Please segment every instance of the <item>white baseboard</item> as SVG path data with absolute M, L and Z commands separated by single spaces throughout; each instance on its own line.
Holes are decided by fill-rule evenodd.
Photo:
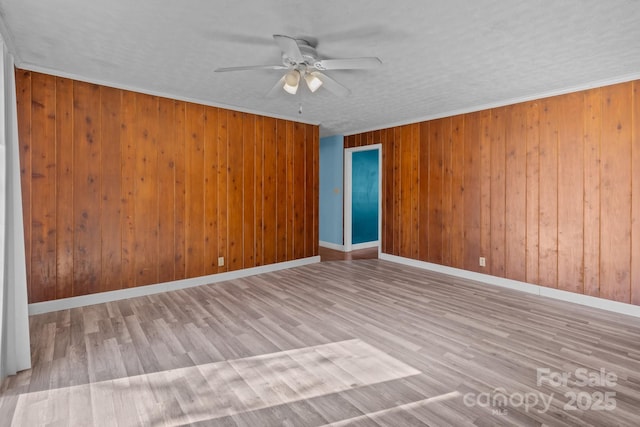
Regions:
M 516 290 L 564 301 L 596 308 L 636 317 L 640 317 L 640 306 L 600 298 L 542 286 L 527 283 L 515 280 L 502 278 L 485 274 L 470 271 L 392 255 L 381 253 L 379 257 L 380 259 L 445 274 L 476 281 L 492 285 Z
M 356 244 L 352 244 L 351 249 L 353 250 L 351 251 L 357 250 L 375 247 L 379 247 L 379 241 L 373 241 L 371 242 L 365 242 Z
M 339 251 L 344 252 L 344 245 L 328 242 L 323 241 L 319 241 L 319 246 L 322 247 Z
M 177 290 L 245 277 L 263 273 L 271 272 L 320 262 L 320 256 L 306 258 L 222 273 L 156 284 L 99 293 L 49 301 L 29 304 L 29 315 L 38 314 L 74 308 L 148 295 Z

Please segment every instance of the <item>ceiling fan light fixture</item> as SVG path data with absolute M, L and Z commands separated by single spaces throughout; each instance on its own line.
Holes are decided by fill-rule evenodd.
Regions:
M 283 89 L 290 94 L 295 95 L 298 89 L 300 78 L 300 74 L 297 70 L 293 70 L 285 75 L 285 76 Z
M 323 83 L 321 79 L 313 72 L 311 73 L 306 74 L 304 78 L 310 91 L 313 93 L 319 89 L 322 85 Z
M 309 90 L 314 94 L 321 86 L 334 95 L 342 97 L 349 95 L 349 89 L 321 71 L 328 70 L 342 70 L 365 69 L 373 68 L 381 65 L 382 61 L 376 57 L 347 58 L 339 59 L 321 59 L 315 48 L 317 40 L 309 41 L 284 35 L 274 34 L 273 38 L 281 50 L 282 65 L 253 65 L 234 67 L 225 67 L 216 69 L 215 72 L 243 71 L 248 70 L 287 70 L 266 94 L 267 97 L 275 97 L 284 89 L 287 93 L 295 95 L 300 85 L 300 80 L 304 79 Z

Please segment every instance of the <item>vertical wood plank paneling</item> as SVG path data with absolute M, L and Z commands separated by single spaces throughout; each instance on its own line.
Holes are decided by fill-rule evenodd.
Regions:
M 399 255 L 405 257 L 411 257 L 412 253 L 411 243 L 412 244 L 411 228 L 412 222 L 412 188 L 411 184 L 412 180 L 412 168 L 413 154 L 412 152 L 413 144 L 410 124 L 400 127 L 401 139 L 400 167 L 401 175 L 400 179 L 402 183 L 400 190 L 399 216 L 400 240 Z
M 392 253 L 394 244 L 393 239 L 393 227 L 394 223 L 393 212 L 393 201 L 394 191 L 393 187 L 394 173 L 394 152 L 393 131 L 389 129 L 383 130 L 383 148 L 382 159 L 383 201 L 382 224 L 383 229 L 382 244 L 382 251 L 385 253 Z M 421 154 L 422 152 L 422 141 L 421 143 Z
M 277 262 L 277 165 L 277 153 L 276 128 L 277 124 L 276 119 L 270 118 L 264 118 L 263 132 L 264 158 L 264 175 L 263 198 L 264 202 L 263 207 L 263 229 L 264 263 L 269 264 Z
M 539 283 L 539 187 L 540 173 L 539 150 L 539 104 L 536 102 L 526 104 L 526 119 L 527 123 L 526 146 L 526 257 L 526 281 L 535 284 Z
M 506 186 L 505 138 L 506 122 L 506 117 L 510 115 L 513 107 L 493 108 L 490 129 L 491 154 L 490 159 L 491 178 L 490 189 L 490 222 L 491 230 L 490 234 L 491 250 L 488 260 L 491 274 L 500 277 L 505 277 L 505 242 L 506 238 L 505 227 L 505 220 L 506 198 L 505 192 Z
M 38 292 L 34 292 L 34 301 L 46 301 L 56 298 L 56 190 L 55 186 L 56 140 L 56 111 L 55 104 L 56 82 L 55 77 L 35 73 L 32 78 L 32 101 L 31 105 L 32 133 L 32 139 L 44 142 L 33 145 L 31 151 L 32 156 L 31 173 L 32 180 L 31 189 L 32 200 L 31 211 L 31 280 L 38 284 Z
M 29 269 L 29 301 L 40 301 L 54 282 L 52 299 L 239 268 L 244 265 L 247 228 L 253 235 L 251 250 L 256 264 L 310 255 L 317 248 L 317 127 L 207 108 L 207 116 L 191 113 L 204 107 L 47 76 L 36 76 L 52 83 L 53 91 L 47 100 L 32 90 L 33 73 L 16 71 L 25 221 Z M 345 137 L 345 146 L 383 143 L 383 249 L 394 254 L 423 259 L 432 257 L 422 247 L 424 235 L 429 249 L 435 232 L 440 241 L 438 252 L 442 263 L 487 272 L 477 266 L 478 256 L 486 256 L 494 275 L 504 252 L 504 276 L 521 280 L 524 233 L 524 280 L 638 304 L 637 288 L 639 187 L 634 165 L 640 162 L 636 83 L 628 83 L 529 103 Z M 243 117 L 253 123 L 253 157 L 244 153 Z M 54 210 L 32 205 L 49 185 L 54 189 Z M 34 225 L 46 224 L 54 238 L 35 240 Z M 38 271 L 45 279 L 36 283 L 31 274 L 35 262 L 55 267 Z M 253 206 L 253 227 L 245 227 L 244 207 Z M 433 222 L 430 213 L 435 205 L 440 209 L 440 221 Z M 254 197 L 245 197 L 245 179 L 250 180 Z M 217 253 L 227 258 L 225 267 L 215 266 Z M 437 143 L 433 145 L 434 128 L 443 127 Z M 440 196 L 429 191 L 439 179 Z M 51 113 L 43 115 L 37 110 L 39 102 Z M 245 167 L 245 161 L 254 166 L 250 173 Z M 504 239 L 502 250 L 495 244 Z M 269 230 L 268 215 L 274 222 Z
M 374 143 L 373 140 L 374 142 L 375 131 L 371 132 L 367 132 L 366 135 L 366 140 L 363 140 L 363 144 L 361 145 L 370 145 Z
M 451 266 L 451 251 L 452 243 L 451 239 L 452 225 L 452 160 L 453 156 L 452 149 L 452 118 L 443 119 L 444 129 L 442 151 L 442 209 L 441 214 L 443 219 L 442 224 L 442 265 Z
M 176 279 L 182 279 L 186 278 L 186 268 L 187 230 L 186 226 L 187 222 L 186 218 L 188 207 L 186 204 L 186 181 L 187 177 L 186 162 L 186 134 L 185 130 L 186 124 L 186 102 L 177 102 L 175 106 L 175 124 L 173 132 L 174 137 L 175 175 L 175 188 L 174 192 L 175 198 L 175 253 L 174 257 L 175 261 L 175 275 Z
M 255 121 L 255 168 L 254 180 L 255 184 L 255 195 L 254 199 L 255 207 L 255 242 L 254 246 L 255 260 L 255 266 L 264 265 L 264 179 L 264 118 L 256 116 Z
M 420 175 L 419 171 L 420 163 L 420 124 L 410 124 L 411 146 L 411 181 L 410 183 L 411 193 L 415 195 L 419 194 L 420 188 Z M 420 246 L 420 210 L 419 199 L 414 196 L 411 199 L 411 220 L 409 232 L 411 237 L 411 249 L 410 256 L 418 259 Z
M 246 113 L 242 114 L 243 132 L 243 164 L 242 168 L 243 174 L 243 257 L 243 268 L 249 268 L 255 266 L 255 147 L 256 143 L 255 136 L 255 121 L 254 116 Z
M 135 93 L 124 90 L 122 94 L 121 127 L 121 183 L 122 188 L 121 201 L 122 224 L 121 239 L 122 284 L 124 288 L 134 287 L 136 283 L 135 258 L 136 249 L 135 234 L 135 200 L 136 178 L 136 109 L 137 97 Z
M 163 282 L 316 255 L 318 234 L 318 195 L 319 127 L 239 113 L 18 70 L 16 76 L 19 129 L 30 303 Z M 225 257 L 225 265 L 218 266 L 218 255 Z
M 381 226 L 379 233 L 379 247 L 383 253 L 386 246 L 385 238 L 386 232 L 384 224 L 384 220 L 386 208 L 386 186 L 387 182 L 385 176 L 385 171 L 384 167 L 385 163 L 384 159 L 387 147 L 386 138 L 386 129 L 378 131 L 376 143 L 381 144 L 380 153 L 382 159 L 380 165 L 380 189 L 379 187 L 381 205 L 379 211 Z M 420 139 L 417 143 L 419 150 Z M 418 169 L 420 166 L 418 158 Z
M 135 256 L 136 286 L 158 283 L 158 215 L 157 182 L 158 157 L 156 140 L 158 121 L 158 97 L 139 96 L 136 102 L 136 161 L 135 166 L 136 170 L 135 201 L 135 222 L 136 226 L 135 241 Z
M 276 171 L 277 175 L 276 196 L 277 201 L 276 205 L 277 211 L 276 227 L 277 243 L 277 261 L 280 262 L 287 260 L 287 213 L 288 209 L 287 198 L 287 137 L 286 129 L 287 125 L 285 121 L 278 119 L 276 122 L 277 169 Z
M 75 221 L 74 238 L 74 276 L 73 295 L 75 296 L 98 292 L 101 281 L 101 249 L 100 244 L 96 244 L 96 236 L 100 236 L 101 212 L 100 189 L 101 184 L 100 169 L 100 90 L 99 86 L 87 83 L 75 82 L 74 87 L 74 190 L 74 217 Z
M 346 135 L 348 136 L 344 136 L 343 140 L 344 146 L 344 148 L 349 148 L 353 147 L 353 141 L 355 137 L 355 135 Z
M 431 230 L 431 226 L 423 226 L 429 223 L 429 216 L 431 207 L 429 198 L 432 172 L 430 161 L 430 149 L 431 139 L 430 122 L 424 122 L 420 124 L 420 139 L 419 143 L 420 151 L 419 165 L 420 175 L 419 179 L 420 183 L 420 188 L 416 196 L 419 200 L 420 209 L 419 214 L 419 221 L 422 226 L 419 231 L 419 259 L 429 261 L 429 249 Z M 392 184 L 389 190 L 392 194 L 395 190 Z
M 228 262 L 230 271 L 242 268 L 244 260 L 243 247 L 243 211 L 244 207 L 243 200 L 243 129 L 242 113 L 229 111 L 227 115 L 228 125 L 228 188 L 228 209 L 227 213 L 228 223 Z
M 185 160 L 186 164 L 185 195 L 186 216 L 185 227 L 186 245 L 185 274 L 187 278 L 195 277 L 203 275 L 205 270 L 204 247 L 205 226 L 204 221 L 204 199 L 205 195 L 204 180 L 204 106 L 187 103 L 185 118 Z
M 633 97 L 632 102 L 633 108 L 631 122 L 633 123 L 631 147 L 631 233 L 631 304 L 640 305 L 640 82 L 636 81 L 633 84 Z
M 293 259 L 294 254 L 295 222 L 295 215 L 294 188 L 295 184 L 294 157 L 294 148 L 295 144 L 294 135 L 294 124 L 288 121 L 286 124 L 286 204 L 287 208 L 286 237 L 286 259 L 289 260 Z
M 558 121 L 558 288 L 569 291 L 583 293 L 583 259 L 584 247 L 583 243 L 584 193 L 584 158 L 583 93 L 575 93 L 561 97 L 560 114 Z
M 465 125 L 465 117 L 461 115 L 452 118 L 451 153 L 452 157 L 451 164 L 451 230 L 450 234 L 451 248 L 451 260 L 450 265 L 456 268 L 464 268 L 465 260 L 465 239 L 464 234 L 465 214 L 464 203 L 465 153 L 464 133 Z
M 74 244 L 73 236 L 74 230 L 73 201 L 73 176 L 74 172 L 73 163 L 73 81 L 68 79 L 56 78 L 56 85 L 56 217 L 56 298 L 67 298 L 73 296 L 73 266 Z M 120 230 L 115 230 L 116 235 L 120 237 Z M 117 207 L 121 206 L 119 201 Z
M 158 281 L 162 283 L 176 279 L 175 271 L 176 241 L 176 197 L 175 193 L 176 169 L 176 159 L 175 155 L 176 145 L 174 139 L 175 125 L 175 101 L 160 97 L 158 110 L 159 128 L 157 138 L 158 160 L 158 258 L 159 267 Z
M 204 246 L 204 274 L 208 275 L 216 273 L 218 269 L 218 202 L 217 198 L 218 186 L 218 109 L 213 107 L 205 107 L 204 118 L 204 181 L 205 185 L 204 190 L 204 219 L 205 223 Z
M 314 168 L 315 162 L 315 148 L 312 137 L 314 130 L 312 125 L 305 125 L 305 133 L 306 137 L 303 141 L 304 146 L 305 160 L 304 164 L 306 169 L 302 177 L 306 177 L 306 182 L 304 186 L 305 194 L 304 219 L 304 228 L 303 237 L 305 241 L 304 248 L 304 256 L 307 257 L 313 256 L 314 250 L 314 221 L 314 214 L 315 208 L 314 203 L 316 199 L 315 194 L 315 172 Z
M 31 209 L 32 179 L 32 164 L 31 151 L 32 147 L 31 136 L 32 119 L 31 115 L 32 97 L 32 92 L 31 88 L 32 76 L 31 72 L 16 69 L 16 103 L 18 123 L 18 134 L 20 146 L 20 158 L 23 219 L 25 247 L 25 259 L 28 288 L 29 303 L 35 302 L 35 294 L 37 290 L 33 288 L 33 282 L 31 274 L 31 260 L 32 256 L 31 245 L 31 221 L 32 213 Z
M 294 124 L 293 161 L 293 193 L 294 237 L 293 246 L 294 244 L 293 254 L 294 258 L 300 258 L 304 257 L 305 242 L 304 237 L 305 223 L 305 184 L 306 182 L 304 178 L 305 154 L 304 140 L 305 136 L 305 125 L 296 123 Z
M 527 114 L 528 108 L 527 104 L 519 104 L 510 108 L 506 117 L 505 147 L 506 151 L 505 178 L 505 262 L 505 276 L 520 281 L 526 281 L 526 227 L 522 227 L 526 222 L 526 207 L 527 137 Z
M 489 274 L 491 271 L 491 214 L 491 204 L 492 200 L 491 187 L 491 180 L 492 176 L 491 165 L 492 151 L 490 130 L 491 132 L 492 111 L 482 111 L 480 117 L 480 215 L 480 256 L 486 259 L 486 267 L 481 267 L 479 271 Z
M 480 243 L 481 239 L 481 150 L 482 122 L 480 113 L 473 113 L 465 115 L 464 142 L 464 245 L 465 251 L 463 268 L 473 271 L 480 271 L 478 260 L 482 255 Z
M 121 113 L 121 91 L 113 88 L 101 87 L 100 92 L 101 134 L 102 148 L 100 165 L 102 191 L 101 202 L 102 219 L 101 224 L 101 252 L 102 270 L 100 292 L 122 289 L 122 237 L 120 231 L 122 227 L 121 218 L 121 160 L 122 156 L 120 139 Z
M 380 249 L 382 253 L 389 253 L 389 242 L 391 230 L 389 229 L 390 207 L 390 178 L 392 177 L 392 173 L 388 173 L 389 165 L 389 156 L 392 149 L 387 137 L 387 129 L 383 129 L 381 132 L 380 140 L 382 147 L 381 154 L 382 158 L 381 169 L 381 192 L 382 206 L 380 214 L 381 216 L 381 222 Z
M 229 114 L 227 110 L 219 109 L 218 118 L 218 127 L 217 131 L 218 145 L 218 183 L 216 196 L 218 201 L 218 256 L 223 257 L 225 261 L 223 266 L 218 266 L 218 272 L 223 272 L 228 270 L 228 260 L 229 256 L 228 249 L 228 220 L 229 202 L 228 198 L 229 180 L 228 167 L 229 163 L 228 156 L 228 149 L 229 145 L 228 134 L 228 126 L 227 122 Z
M 443 192 L 444 156 L 443 152 L 445 135 L 447 131 L 446 120 L 440 119 L 432 122 L 429 129 L 430 133 L 429 138 L 429 180 L 427 196 L 429 209 L 428 220 L 429 231 L 428 236 L 428 256 L 427 261 L 439 264 L 443 262 L 443 234 L 442 230 L 443 216 L 442 208 L 443 200 Z
M 585 92 L 584 107 L 584 198 L 583 202 L 584 208 L 584 274 L 584 294 L 599 297 L 600 291 L 600 166 L 601 125 L 602 121 L 602 92 L 599 88 Z
M 572 94 L 346 137 L 345 148 L 383 141 L 383 252 L 448 265 L 586 294 L 624 301 L 629 297 L 635 304 L 640 298 L 634 275 L 640 272 L 640 235 L 640 186 L 634 165 L 640 162 L 640 146 L 637 114 L 638 82 Z M 486 257 L 488 268 L 478 267 L 478 256 Z M 607 109 L 601 107 L 603 90 L 608 93 Z M 605 291 L 603 274 L 614 284 Z M 413 148 L 415 134 L 412 125 L 418 129 L 419 143 Z M 413 234 L 419 236 L 417 255 L 414 250 Z M 606 202 L 603 195 L 606 185 L 608 193 Z
M 311 129 L 312 135 L 311 137 L 313 142 L 313 210 L 312 214 L 313 216 L 313 245 L 312 249 L 313 251 L 312 256 L 318 256 L 319 238 L 319 158 L 320 154 L 319 141 L 319 127 L 314 125 Z M 309 137 L 309 129 L 307 132 L 307 140 Z
M 631 197 L 632 209 L 632 222 L 631 237 L 632 241 L 631 252 L 631 292 L 630 303 L 640 305 L 640 82 L 634 81 L 632 89 L 632 121 L 633 125 L 632 134 L 632 163 L 631 167 L 632 177 L 632 193 Z
M 403 190 L 402 181 L 402 143 L 401 145 L 402 137 L 401 127 L 396 127 L 393 132 L 394 144 L 394 187 L 395 191 L 393 205 L 394 203 L 393 210 L 394 225 L 393 229 L 394 233 L 393 238 L 394 245 L 392 255 L 401 255 L 401 246 L 402 246 L 400 229 L 401 231 L 401 195 Z
M 548 287 L 557 287 L 557 266 L 558 256 L 557 251 L 558 247 L 557 243 L 558 191 L 558 168 L 558 143 L 557 120 L 559 113 L 559 102 L 557 97 L 541 100 L 540 123 L 539 160 L 540 170 L 539 197 L 539 284 Z
M 631 229 L 631 123 L 631 84 L 623 84 L 603 88 L 603 117 L 602 126 L 603 138 L 601 146 L 601 219 L 600 275 L 601 279 L 600 295 L 608 299 L 624 302 L 630 302 L 630 271 L 631 243 L 630 239 Z

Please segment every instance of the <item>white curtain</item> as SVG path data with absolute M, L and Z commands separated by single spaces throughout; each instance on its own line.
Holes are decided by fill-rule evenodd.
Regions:
M 8 52 L 4 41 L 0 38 L 2 50 L 0 69 L 0 137 L 0 382 L 7 376 L 31 367 L 27 296 L 24 238 L 20 182 L 19 150 L 18 145 L 14 64 L 13 58 Z

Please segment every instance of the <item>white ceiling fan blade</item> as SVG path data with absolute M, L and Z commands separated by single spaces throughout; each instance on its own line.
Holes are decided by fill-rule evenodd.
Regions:
M 296 40 L 290 37 L 282 35 L 273 35 L 274 40 L 276 41 L 282 51 L 285 55 L 293 60 L 297 63 L 305 62 L 301 52 Z
M 325 74 L 318 72 L 314 72 L 313 75 L 319 78 L 323 82 L 323 87 L 337 96 L 342 97 L 346 96 L 350 94 L 350 90 Z
M 253 66 L 246 66 L 228 67 L 218 68 L 213 71 L 218 72 L 242 71 L 249 70 L 281 70 L 288 69 L 288 67 L 281 65 L 257 65 Z
M 340 59 L 326 59 L 315 62 L 314 67 L 319 70 L 336 70 L 359 69 L 368 69 L 377 67 L 382 64 L 381 60 L 376 57 L 364 57 L 362 58 Z
M 283 91 L 283 88 L 285 80 L 286 75 L 280 78 L 277 83 L 273 86 L 269 92 L 267 92 L 266 97 L 270 98 L 275 96 L 281 91 Z

